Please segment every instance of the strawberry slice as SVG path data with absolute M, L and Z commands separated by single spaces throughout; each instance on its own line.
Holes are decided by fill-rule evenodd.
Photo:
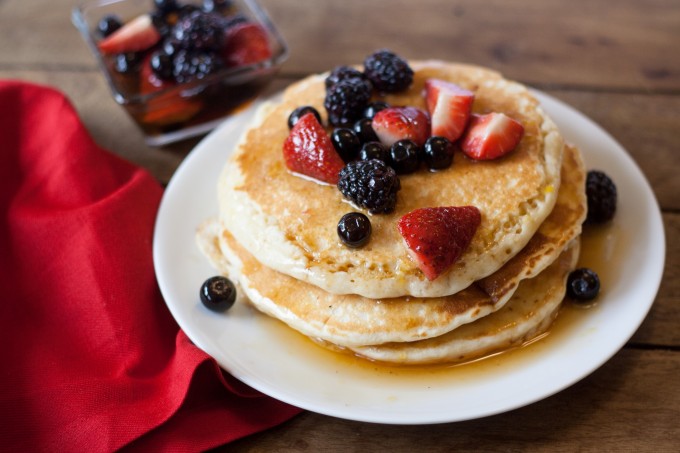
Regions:
M 417 209 L 406 214 L 398 222 L 398 229 L 404 240 L 410 254 L 429 281 L 434 280 L 456 262 L 467 248 L 481 222 L 481 214 L 475 206 L 463 206 L 461 207 L 445 207 L 423 208 Z
M 412 140 L 418 146 L 423 146 L 430 133 L 430 120 L 428 114 L 418 108 L 412 107 L 389 107 L 378 112 L 374 117 L 372 121 L 372 126 L 381 143 L 389 147 L 397 141 L 404 139 Z
M 158 126 L 164 126 L 178 123 L 189 119 L 195 116 L 203 108 L 203 104 L 201 100 L 197 98 L 183 98 L 178 91 L 167 91 L 156 96 L 146 101 L 144 110 L 139 119 L 143 124 Z M 150 56 L 147 56 L 142 63 L 140 74 L 140 85 L 139 90 L 141 95 L 167 90 L 177 85 L 172 81 L 164 81 L 157 77 L 153 72 L 150 65 Z
M 232 67 L 251 64 L 266 60 L 272 56 L 272 52 L 266 32 L 260 25 L 253 23 L 239 23 L 228 28 L 225 34 L 225 43 L 222 50 L 222 56 L 227 67 Z
M 524 131 L 522 124 L 506 115 L 502 113 L 494 113 L 483 115 L 472 115 L 468 128 L 459 142 L 461 150 L 470 158 L 478 160 L 490 160 L 503 156 L 516 148 L 522 138 Z
M 128 22 L 119 29 L 98 43 L 98 47 L 103 54 L 113 54 L 142 51 L 151 47 L 160 41 L 161 35 L 155 27 L 149 14 L 143 14 Z
M 307 113 L 301 117 L 291 130 L 283 145 L 283 154 L 286 165 L 290 170 L 333 185 L 338 184 L 338 175 L 344 166 L 344 162 L 333 146 L 330 138 L 323 127 L 312 113 Z
M 431 136 L 442 136 L 448 139 L 452 142 L 458 140 L 463 133 L 467 125 L 470 118 L 472 106 L 474 99 L 474 93 L 459 86 L 439 79 L 427 79 L 425 85 L 425 97 L 428 110 L 431 116 Z

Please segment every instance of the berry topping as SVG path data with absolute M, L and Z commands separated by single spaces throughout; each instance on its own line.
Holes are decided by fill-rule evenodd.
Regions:
M 352 79 L 358 79 L 363 81 L 366 85 L 368 90 L 371 91 L 372 89 L 372 85 L 370 81 L 363 73 L 356 69 L 348 66 L 338 66 L 333 69 L 329 75 L 325 80 L 325 85 L 327 89 L 331 88 L 334 85 L 343 80 Z
M 154 5 L 156 10 L 161 13 L 165 15 L 178 10 L 179 6 L 176 0 L 154 0 Z
M 373 159 L 371 160 L 349 162 L 340 173 L 338 184 L 338 188 L 344 196 L 355 203 L 359 207 L 368 209 L 371 214 L 388 213 L 395 209 L 397 193 L 401 186 L 397 175 L 393 169 L 380 160 Z
M 389 150 L 383 146 L 380 142 L 376 141 L 364 143 L 358 155 L 358 160 L 364 160 L 377 159 L 387 163 L 390 158 Z
M 101 35 L 103 37 L 107 37 L 117 30 L 121 28 L 123 24 L 120 18 L 116 15 L 109 14 L 105 16 L 98 22 L 97 26 L 97 30 Z
M 420 149 L 412 140 L 404 139 L 396 142 L 390 147 L 389 154 L 389 165 L 395 170 L 397 174 L 406 174 L 415 172 L 419 166 L 419 155 Z
M 234 24 L 229 26 L 225 35 L 225 43 L 222 53 L 225 63 L 228 67 L 232 67 L 252 64 L 269 59 L 272 55 L 272 51 L 269 44 L 269 40 L 266 31 L 259 25 L 254 23 L 240 22 Z
M 203 283 L 200 289 L 200 299 L 204 306 L 212 310 L 219 311 L 224 311 L 230 308 L 234 305 L 236 298 L 236 288 L 232 281 L 222 276 L 216 276 L 208 279 Z
M 172 57 L 162 51 L 155 51 L 151 56 L 149 63 L 151 68 L 153 72 L 159 79 L 164 80 L 171 80 L 173 77 L 174 66 Z
M 370 237 L 372 229 L 370 221 L 368 217 L 362 213 L 356 212 L 351 212 L 344 215 L 340 220 L 337 226 L 337 232 L 339 237 L 345 245 L 354 248 L 360 247 L 366 244 Z
M 422 153 L 424 161 L 430 170 L 438 170 L 447 168 L 452 164 L 454 155 L 454 146 L 451 141 L 444 137 L 438 136 L 432 136 L 426 141 Z
M 404 90 L 410 86 L 413 80 L 413 71 L 405 60 L 388 50 L 384 49 L 376 52 L 367 57 L 364 62 L 365 71 L 364 72 L 371 81 L 376 89 L 381 92 L 392 93 Z
M 452 83 L 436 79 L 428 79 L 425 84 L 425 96 L 427 107 L 431 117 L 431 136 L 443 136 L 454 143 L 463 133 L 467 125 L 470 118 L 472 106 L 475 94 Z
M 369 118 L 362 118 L 355 123 L 353 127 L 354 132 L 356 133 L 362 143 L 370 142 L 379 140 L 372 127 L 372 120 Z
M 98 43 L 98 48 L 104 54 L 114 54 L 131 52 L 135 52 L 147 49 L 155 45 L 160 40 L 161 36 L 157 29 L 154 27 L 150 14 L 143 14 L 130 21 Z
M 373 119 L 376 113 L 391 106 L 385 102 L 381 101 L 376 101 L 368 104 L 363 113 L 363 117 L 366 118 Z
M 180 18 L 174 26 L 172 30 L 172 38 L 181 43 L 184 48 L 189 49 L 212 50 L 219 50 L 222 46 L 224 38 L 224 20 L 221 15 L 213 13 L 208 13 L 198 10 Z
M 203 0 L 203 10 L 207 12 L 218 12 L 223 14 L 227 11 L 234 6 L 232 0 Z
M 616 211 L 617 199 L 617 190 L 615 184 L 604 172 L 593 170 L 588 172 L 586 180 L 587 210 L 587 214 L 586 223 L 603 223 L 612 219 Z
M 520 123 L 504 114 L 495 112 L 484 115 L 472 115 L 467 129 L 460 141 L 460 148 L 468 157 L 478 160 L 491 160 L 502 156 L 515 149 L 523 136 L 524 128 Z
M 390 107 L 377 112 L 372 121 L 372 126 L 376 134 L 384 145 L 389 147 L 396 142 L 403 139 L 407 139 L 411 140 L 418 146 L 422 146 L 430 135 L 430 123 L 428 115 L 423 111 L 414 107 Z
M 334 147 L 342 159 L 346 162 L 348 162 L 355 159 L 361 147 L 361 142 L 355 133 L 351 129 L 345 128 L 336 128 L 331 134 L 331 141 Z
M 588 301 L 593 299 L 598 295 L 600 288 L 600 281 L 598 275 L 593 270 L 586 268 L 579 268 L 570 273 L 567 280 L 567 294 L 569 298 L 578 301 Z
M 327 111 L 330 124 L 336 126 L 348 126 L 353 124 L 356 120 L 360 118 L 371 96 L 371 92 L 363 81 L 355 78 L 343 80 L 335 84 L 327 90 L 324 104 Z
M 175 55 L 173 72 L 174 78 L 177 82 L 182 83 L 197 79 L 202 79 L 216 72 L 223 67 L 222 61 L 216 53 L 209 50 L 187 49 L 182 49 Z
M 136 71 L 139 67 L 141 60 L 141 54 L 133 52 L 118 54 L 114 57 L 114 70 L 119 73 L 126 74 Z
M 481 216 L 479 210 L 471 205 L 461 207 L 446 207 L 424 208 L 417 209 L 406 214 L 398 222 L 398 229 L 404 240 L 409 253 L 429 281 L 434 280 L 456 262 L 469 245 L 475 233 L 481 222 Z
M 303 116 L 308 113 L 313 113 L 319 123 L 323 122 L 322 121 L 319 112 L 315 108 L 311 106 L 300 106 L 294 110 L 289 116 L 288 121 L 288 126 L 290 130 L 299 120 Z
M 291 171 L 331 184 L 338 184 L 338 175 L 344 166 L 344 162 L 334 148 L 328 135 L 313 113 L 307 113 L 294 125 L 283 145 L 283 154 L 286 165 Z

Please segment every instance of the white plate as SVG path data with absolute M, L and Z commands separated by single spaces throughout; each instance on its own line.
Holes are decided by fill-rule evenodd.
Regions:
M 199 144 L 180 166 L 167 188 L 158 213 L 153 248 L 157 279 L 169 309 L 188 337 L 234 376 L 254 388 L 277 399 L 308 410 L 341 418 L 379 423 L 418 424 L 460 421 L 507 411 L 547 397 L 578 381 L 596 369 L 616 353 L 634 333 L 646 315 L 656 295 L 664 266 L 665 242 L 661 215 L 651 188 L 636 164 L 616 141 L 588 118 L 558 100 L 538 92 L 543 107 L 559 126 L 566 139 L 583 149 L 588 168 L 603 168 L 618 185 L 619 205 L 614 227 L 619 232 L 616 259 L 609 263 L 607 287 L 595 309 L 585 311 L 544 340 L 514 353 L 505 354 L 470 366 L 414 371 L 384 368 L 326 351 L 276 322 L 244 305 L 237 305 L 225 314 L 213 313 L 201 305 L 198 296 L 200 284 L 215 272 L 196 248 L 194 236 L 197 224 L 216 213 L 216 181 L 224 161 L 254 112 L 254 107 L 228 120 Z

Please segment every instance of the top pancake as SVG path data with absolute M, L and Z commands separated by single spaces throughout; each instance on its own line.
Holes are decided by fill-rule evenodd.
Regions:
M 312 76 L 289 87 L 279 103 L 265 107 L 255 122 L 244 134 L 235 152 L 223 170 L 218 186 L 221 225 L 262 264 L 336 294 L 357 294 L 371 298 L 407 296 L 435 297 L 453 294 L 497 270 L 524 247 L 553 208 L 559 188 L 563 141 L 554 124 L 542 111 L 534 97 L 521 85 L 504 79 L 496 72 L 473 66 L 430 61 L 410 63 L 415 72 L 413 85 L 406 92 L 381 98 L 393 105 L 410 105 L 426 109 L 422 95 L 424 83 L 429 78 L 448 80 L 475 92 L 474 113 L 502 112 L 523 123 L 525 133 L 517 149 L 499 160 L 480 162 L 471 160 L 457 152 L 452 167 L 438 172 L 421 171 L 400 177 L 402 186 L 394 213 L 370 216 L 373 230 L 369 243 L 361 249 L 350 249 L 341 243 L 335 230 L 340 216 L 358 208 L 350 206 L 336 187 L 323 184 L 293 174 L 286 168 L 282 156 L 282 145 L 288 134 L 287 117 L 299 105 L 313 105 L 324 115 L 325 75 Z M 453 267 L 433 281 L 428 281 L 409 256 L 396 227 L 399 218 L 418 207 L 475 205 L 481 212 L 482 222 L 469 247 Z

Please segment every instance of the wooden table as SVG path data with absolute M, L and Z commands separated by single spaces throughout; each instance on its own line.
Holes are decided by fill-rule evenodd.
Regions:
M 379 450 L 402 451 L 496 450 L 513 451 L 680 451 L 680 242 L 680 158 L 680 3 L 676 0 L 584 0 L 565 2 L 558 0 L 477 1 L 469 0 L 370 1 L 356 0 L 262 0 L 290 45 L 291 55 L 270 91 L 275 91 L 301 77 L 340 64 L 359 62 L 376 47 L 389 47 L 408 58 L 435 58 L 463 61 L 493 67 L 511 78 L 545 91 L 580 110 L 610 132 L 634 158 L 650 182 L 662 208 L 667 240 L 666 268 L 658 296 L 647 319 L 626 346 L 600 369 L 575 385 L 551 397 L 515 411 L 478 420 L 430 426 L 391 426 L 347 421 L 307 412 L 275 429 L 242 440 L 227 447 L 235 451 L 368 451 Z M 120 107 L 114 103 L 90 53 L 68 18 L 76 0 L 0 0 L 0 78 L 18 78 L 53 85 L 69 95 L 93 136 L 103 146 L 151 171 L 164 184 L 198 140 L 161 148 L 146 147 L 141 135 Z

